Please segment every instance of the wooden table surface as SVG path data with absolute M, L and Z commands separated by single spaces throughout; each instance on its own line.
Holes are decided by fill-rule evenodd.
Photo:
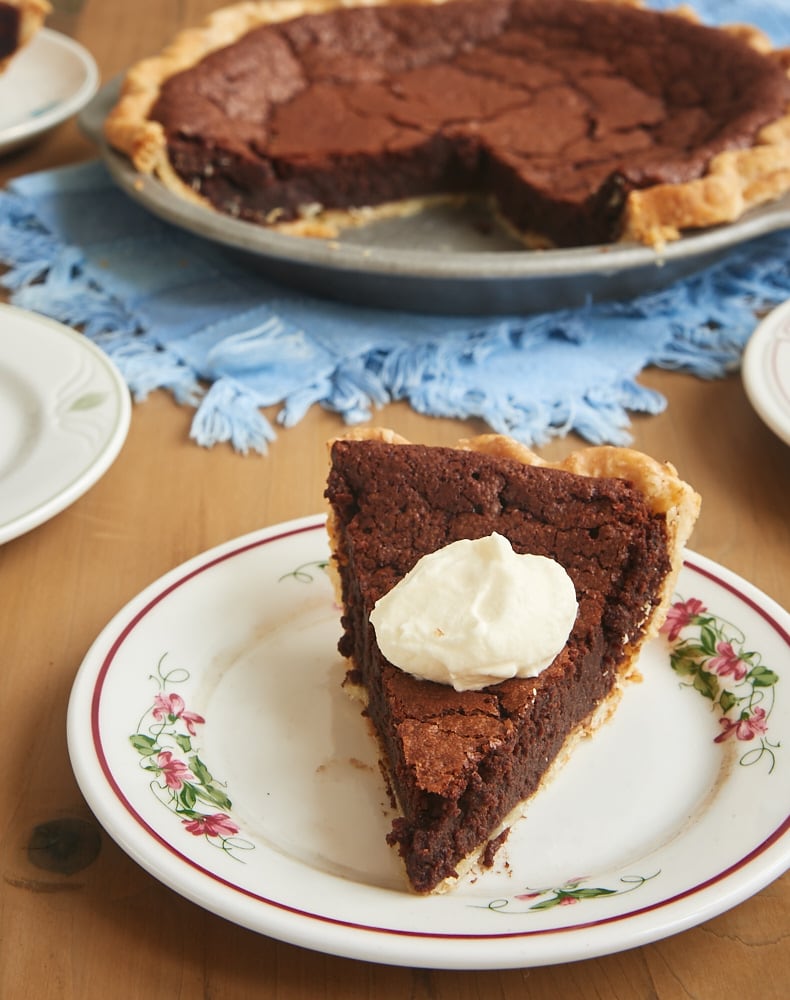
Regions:
M 86 650 L 107 621 L 144 587 L 191 556 L 251 530 L 322 510 L 325 439 L 341 430 L 337 417 L 314 408 L 295 428 L 282 431 L 266 457 L 238 455 L 225 446 L 204 451 L 189 440 L 191 412 L 160 392 L 134 407 L 130 432 L 120 455 L 105 476 L 71 507 L 31 532 L 0 546 L 0 997 L 7 999 L 146 997 L 274 998 L 285 1000 L 359 998 L 441 1000 L 468 998 L 715 998 L 725 994 L 762 1000 L 787 996 L 790 980 L 790 876 L 786 875 L 735 908 L 699 926 L 649 945 L 592 960 L 553 966 L 500 971 L 445 971 L 392 967 L 320 954 L 255 934 L 201 909 L 150 877 L 101 831 L 98 855 L 78 871 L 67 873 L 58 841 L 42 849 L 42 831 L 68 828 L 70 821 L 94 836 L 100 830 L 75 783 L 66 749 L 65 716 L 70 687 Z M 760 422 L 747 401 L 738 375 L 710 382 L 679 373 L 647 371 L 642 380 L 670 401 L 663 415 L 633 419 L 634 445 L 660 459 L 670 459 L 703 496 L 703 509 L 691 547 L 748 579 L 785 607 L 790 607 L 790 451 Z M 94 54 L 105 81 L 211 10 L 212 1 L 88 0 L 82 5 L 62 0 L 49 25 L 75 37 Z M 0 161 L 0 183 L 30 171 L 92 158 L 93 149 L 70 121 L 36 144 Z M 403 405 L 392 405 L 375 414 L 375 423 L 393 427 L 413 440 L 441 444 L 486 428 L 476 423 L 422 418 Z M 568 437 L 541 450 L 545 457 L 557 458 L 583 443 Z M 787 782 L 787 760 L 776 783 Z

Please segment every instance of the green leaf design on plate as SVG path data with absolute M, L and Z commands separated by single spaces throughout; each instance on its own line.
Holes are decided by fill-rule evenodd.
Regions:
M 182 751 L 186 753 L 192 750 L 192 743 L 190 735 L 175 733 L 173 737 L 175 741 Z
M 302 564 L 279 578 L 279 582 L 291 578 L 301 583 L 310 583 L 315 579 L 311 570 L 325 571 L 330 563 L 325 559 L 321 560 L 315 560 Z
M 693 687 L 705 697 L 710 699 L 715 700 L 719 690 L 719 684 L 716 676 L 700 668 L 697 672 L 694 678 Z
M 548 888 L 526 889 L 510 898 L 503 898 L 491 901 L 484 908 L 497 913 L 528 914 L 550 910 L 556 907 L 572 905 L 585 901 L 626 894 L 638 890 L 647 882 L 655 878 L 660 874 L 660 870 L 650 875 L 626 875 L 620 877 L 621 888 L 581 885 L 588 879 L 576 877 L 567 881 L 562 885 Z
M 757 666 L 749 673 L 748 678 L 755 687 L 770 687 L 776 684 L 779 679 L 778 675 L 773 671 L 767 668 L 761 666 Z
M 189 764 L 191 769 L 200 783 L 204 785 L 210 785 L 213 780 L 212 776 L 205 765 L 196 754 L 189 758 Z
M 196 789 L 189 783 L 184 783 L 179 796 L 181 803 L 186 810 L 192 810 L 196 803 L 198 795 Z
M 692 688 L 711 701 L 713 709 L 719 712 L 720 732 L 713 738 L 716 743 L 732 741 L 751 745 L 742 752 L 738 762 L 743 766 L 751 766 L 764 759 L 768 762 L 769 774 L 773 771 L 776 759 L 775 752 L 782 744 L 768 740 L 768 721 L 774 705 L 775 687 L 780 679 L 778 674 L 763 663 L 759 651 L 747 649 L 745 633 L 737 625 L 711 613 L 698 598 L 683 599 L 678 597 L 671 606 L 661 630 L 668 638 L 670 645 L 669 662 L 683 686 Z
M 90 392 L 82 395 L 72 402 L 69 408 L 70 411 L 82 411 L 94 409 L 101 405 L 107 397 L 107 392 Z
M 216 805 L 220 808 L 228 810 L 232 807 L 232 803 L 224 791 L 212 785 L 208 785 L 197 789 L 198 796 L 204 801 L 210 804 Z
M 143 756 L 149 756 L 157 751 L 157 744 L 155 739 L 147 735 L 139 733 L 135 733 L 129 737 L 131 745 Z

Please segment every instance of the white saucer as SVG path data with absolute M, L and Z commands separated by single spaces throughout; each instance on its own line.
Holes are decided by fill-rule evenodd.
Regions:
M 758 326 L 748 343 L 742 360 L 742 375 L 745 391 L 754 409 L 766 425 L 785 442 L 790 444 L 790 300 L 772 311 Z
M 108 357 L 84 336 L 48 318 L 7 305 L 0 306 L 0 544 L 21 535 L 54 516 L 85 493 L 109 469 L 127 436 L 131 411 L 130 395 L 124 380 Z
M 94 59 L 83 47 L 68 37 L 49 29 L 42 29 L 25 48 L 13 58 L 8 68 L 0 77 L 0 155 L 6 154 L 42 135 L 78 112 L 90 101 L 98 87 L 99 75 Z

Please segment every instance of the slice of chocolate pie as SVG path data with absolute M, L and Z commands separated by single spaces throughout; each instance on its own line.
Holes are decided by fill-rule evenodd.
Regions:
M 729 221 L 790 189 L 790 93 L 785 54 L 772 52 L 766 38 L 750 28 L 717 29 L 697 23 L 689 16 L 641 9 L 628 0 L 396 0 L 256 0 L 218 10 L 203 26 L 183 32 L 161 55 L 133 66 L 106 124 L 107 141 L 178 194 L 233 217 L 301 235 L 333 236 L 342 228 L 385 216 L 415 212 L 436 199 L 482 198 L 528 246 L 578 246 L 627 239 L 658 245 L 688 229 Z
M 51 8 L 47 0 L 0 0 L 0 74 L 6 69 L 13 56 L 23 49 L 39 30 Z
M 411 886 L 422 894 L 450 884 L 477 857 L 489 865 L 514 816 L 579 737 L 591 732 L 611 714 L 624 682 L 635 675 L 639 649 L 661 626 L 681 563 L 683 547 L 697 517 L 700 499 L 672 468 L 626 448 L 588 448 L 553 466 L 507 438 L 491 435 L 463 441 L 455 448 L 416 446 L 389 432 L 369 431 L 334 440 L 326 494 L 330 508 L 328 530 L 344 630 L 338 648 L 352 662 L 346 681 L 363 695 L 368 716 L 380 745 L 382 765 L 401 812 L 388 839 L 400 850 Z M 508 669 L 502 682 L 458 685 L 419 678 L 413 662 L 402 668 L 384 657 L 370 615 L 424 564 L 458 544 L 459 540 L 506 539 L 518 557 L 543 557 L 572 580 L 577 606 L 569 620 L 570 634 L 548 666 L 523 677 Z M 465 629 L 465 617 L 476 619 L 466 636 L 445 636 L 458 647 L 473 646 L 489 612 L 471 611 L 476 598 L 453 612 L 459 633 Z M 527 648 L 541 627 L 528 621 L 526 601 L 524 619 L 508 612 L 501 624 Z M 461 559 L 445 577 L 448 590 L 466 569 Z M 477 573 L 480 593 L 486 589 L 487 570 Z M 444 589 L 436 577 L 425 593 Z M 405 631 L 415 635 L 416 621 L 405 621 Z

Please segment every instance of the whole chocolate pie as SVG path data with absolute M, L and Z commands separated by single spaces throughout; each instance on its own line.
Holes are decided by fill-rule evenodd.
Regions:
M 47 0 L 0 0 L 0 74 L 6 69 L 12 57 L 18 53 L 32 38 L 39 30 L 51 8 Z
M 626 0 L 454 0 L 372 1 L 359 6 L 337 0 L 262 1 L 220 9 L 203 27 L 183 32 L 165 52 L 132 68 L 105 127 L 109 143 L 128 154 L 141 172 L 154 172 L 173 190 L 231 216 L 301 234 L 326 236 L 388 213 L 415 212 L 432 199 L 477 197 L 490 200 L 496 213 L 530 245 L 574 246 L 630 239 L 658 245 L 687 229 L 731 221 L 753 206 L 790 189 L 790 85 L 783 59 L 755 29 L 711 29 L 683 16 L 636 8 Z
M 625 681 L 637 675 L 636 659 L 645 641 L 657 632 L 665 616 L 700 500 L 671 467 L 627 448 L 587 448 L 552 466 L 512 440 L 494 434 L 461 442 L 455 449 L 414 445 L 388 431 L 362 430 L 333 442 L 326 495 L 330 506 L 328 532 L 333 555 L 331 564 L 342 609 L 340 651 L 351 660 L 347 682 L 363 695 L 365 710 L 380 745 L 382 766 L 401 811 L 388 839 L 401 853 L 412 888 L 423 894 L 447 885 L 474 859 L 490 864 L 522 802 L 532 796 L 580 737 L 590 733 L 610 715 Z M 422 558 L 458 540 L 484 538 L 494 532 L 508 539 L 514 551 L 555 560 L 569 574 L 577 595 L 578 611 L 566 644 L 546 669 L 533 677 L 515 677 L 472 691 L 414 677 L 384 658 L 370 615 L 378 600 L 393 589 Z M 525 648 L 531 640 L 528 627 L 519 619 Z

